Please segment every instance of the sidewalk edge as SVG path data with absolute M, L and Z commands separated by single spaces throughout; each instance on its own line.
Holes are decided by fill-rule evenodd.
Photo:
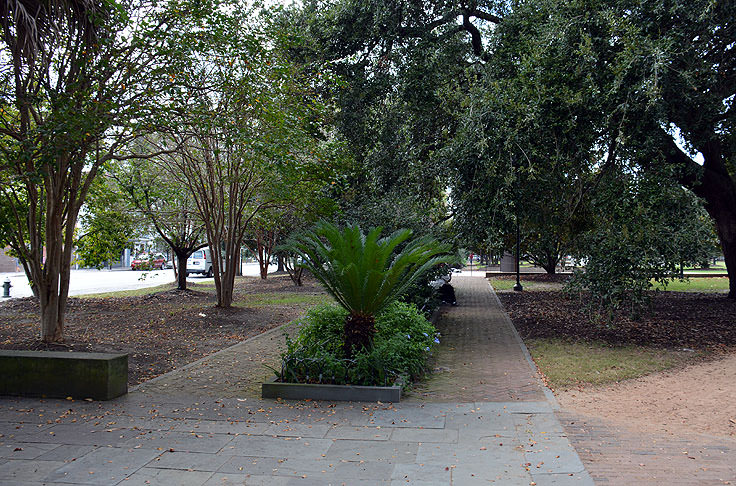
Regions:
M 487 279 L 486 280 L 489 291 L 502 311 L 504 320 L 510 327 L 515 338 L 521 349 L 528 363 L 536 374 L 540 373 L 528 349 L 519 334 L 497 294 Z M 551 390 L 542 381 L 542 389 L 548 401 L 554 411 L 559 411 L 560 407 L 559 403 Z
M 164 378 L 173 373 L 178 373 L 197 366 L 206 361 L 228 351 L 233 348 L 244 344 L 258 338 L 262 338 L 282 330 L 286 325 L 287 327 L 291 322 L 280 325 L 272 329 L 256 335 L 210 354 L 188 364 L 173 369 L 168 372 L 133 386 L 129 388 L 128 393 L 136 392 L 139 388 L 156 382 Z

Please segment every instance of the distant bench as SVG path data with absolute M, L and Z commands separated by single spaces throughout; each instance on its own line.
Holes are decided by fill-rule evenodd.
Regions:
M 0 395 L 12 395 L 57 398 L 73 397 L 75 399 L 109 400 L 127 393 L 128 365 L 128 354 L 120 354 L 50 351 L 32 351 L 0 350 Z

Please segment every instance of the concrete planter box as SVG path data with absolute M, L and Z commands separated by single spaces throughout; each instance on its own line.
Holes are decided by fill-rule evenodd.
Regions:
M 0 350 L 0 394 L 56 398 L 72 397 L 76 399 L 91 398 L 97 400 L 108 400 L 127 393 L 128 365 L 128 354 L 119 354 L 72 352 Z
M 262 398 L 268 398 L 325 400 L 329 401 L 399 402 L 401 395 L 401 386 L 384 387 L 318 384 L 307 384 L 278 382 L 274 380 L 262 384 Z

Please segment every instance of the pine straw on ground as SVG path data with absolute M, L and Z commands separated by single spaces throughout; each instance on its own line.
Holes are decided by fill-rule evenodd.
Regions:
M 295 287 L 286 276 L 270 276 L 266 281 L 256 277 L 239 277 L 236 281 L 235 300 L 238 305 L 228 309 L 216 308 L 215 287 L 193 284 L 188 291 L 170 290 L 143 296 L 98 298 L 69 298 L 65 327 L 65 339 L 63 344 L 48 345 L 39 341 L 39 309 L 37 301 L 31 298 L 13 299 L 0 305 L 0 349 L 51 350 L 129 353 L 129 385 L 137 384 L 295 319 L 311 304 L 306 303 L 288 304 L 248 305 L 248 295 L 277 292 L 305 296 L 319 296 L 325 294 L 314 281 L 306 280 L 303 287 Z

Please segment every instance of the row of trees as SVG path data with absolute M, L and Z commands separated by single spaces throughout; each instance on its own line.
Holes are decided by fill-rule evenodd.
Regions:
M 42 340 L 62 341 L 72 250 L 76 246 L 92 256 L 94 241 L 105 240 L 109 252 L 138 222 L 128 217 L 131 213 L 144 218 L 177 255 L 180 287 L 185 287 L 186 259 L 197 249 L 208 244 L 212 250 L 218 306 L 230 307 L 240 251 L 247 234 L 282 231 L 285 217 L 306 226 L 327 208 L 323 195 L 341 150 L 329 126 L 329 105 L 314 90 L 312 75 L 320 70 L 316 64 L 293 63 L 283 54 L 297 38 L 296 33 L 274 29 L 268 17 L 237 1 L 173 1 L 163 4 L 136 1 L 37 4 L 36 14 L 29 14 L 25 2 L 9 2 L 1 12 L 4 48 L 0 68 L 1 111 L 0 116 L 0 202 L 4 243 L 10 246 L 25 269 L 41 307 Z M 81 210 L 82 234 L 76 229 Z
M 372 170 L 345 188 L 343 205 L 370 219 L 364 207 L 381 207 L 374 195 L 389 195 L 401 210 L 378 213 L 410 221 L 421 227 L 436 227 L 449 217 L 460 244 L 497 252 L 511 247 L 517 217 L 522 226 L 524 253 L 551 272 L 564 254 L 586 257 L 600 271 L 588 273 L 587 290 L 624 288 L 614 301 L 654 278 L 671 278 L 681 264 L 698 263 L 713 251 L 712 240 L 718 239 L 731 279 L 730 298 L 736 298 L 736 196 L 733 131 L 736 66 L 733 43 L 736 6 L 731 2 L 553 0 L 501 2 L 424 2 L 421 6 L 403 1 L 375 4 L 336 0 L 330 3 L 308 2 L 289 18 L 307 27 L 314 41 L 294 55 L 300 59 L 330 59 L 348 86 L 336 93 L 342 110 L 336 125 L 357 150 L 356 159 Z
M 0 236 L 20 258 L 41 304 L 43 340 L 61 340 L 72 249 L 102 232 L 120 204 L 145 217 L 176 254 L 180 270 L 193 250 L 206 243 L 213 249 L 218 305 L 230 306 L 240 246 L 250 236 L 264 261 L 282 234 L 305 227 L 325 213 L 366 227 L 409 228 L 445 239 L 454 236 L 461 245 L 499 251 L 508 246 L 516 218 L 522 223 L 526 254 L 551 271 L 564 253 L 590 258 L 591 278 L 640 282 L 671 275 L 675 266 L 701 259 L 705 242 L 715 230 L 729 270 L 732 298 L 736 296 L 736 200 L 733 129 L 736 68 L 732 2 L 647 0 L 423 2 L 306 1 L 303 5 L 272 9 L 265 15 L 236 0 L 171 0 L 165 3 L 127 0 L 118 2 L 57 2 L 36 5 L 30 15 L 27 2 L 9 2 L 0 7 L 3 53 L 0 63 Z M 87 198 L 106 209 L 93 219 L 91 210 L 81 212 L 88 232 L 76 233 L 81 208 Z M 627 269 L 621 277 L 610 271 L 613 266 Z

